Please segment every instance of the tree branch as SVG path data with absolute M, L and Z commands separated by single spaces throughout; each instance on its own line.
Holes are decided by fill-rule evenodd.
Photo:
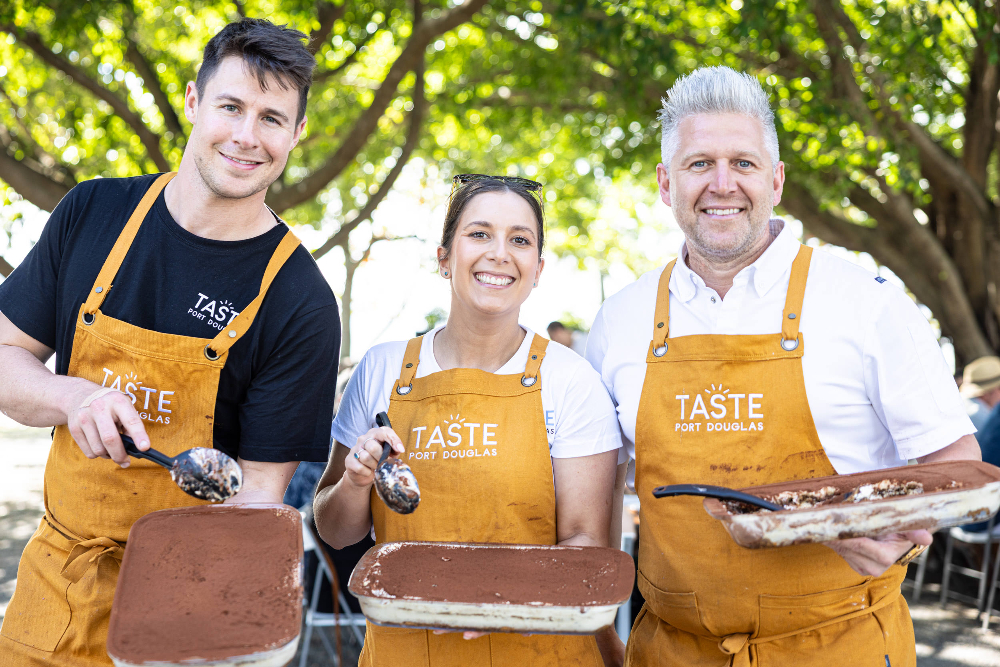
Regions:
M 16 160 L 5 151 L 0 151 L 0 178 L 26 199 L 43 210 L 52 211 L 64 195 L 69 192 L 70 188 L 44 174 L 32 169 L 21 161 Z
M 160 171 L 170 171 L 170 166 L 159 147 L 160 137 L 149 129 L 138 115 L 129 108 L 127 101 L 103 87 L 90 77 L 82 68 L 78 67 L 56 54 L 44 44 L 40 36 L 33 31 L 20 32 L 12 25 L 1 25 L 0 30 L 14 35 L 39 56 L 42 61 L 70 76 L 74 81 L 111 106 L 115 113 L 132 128 L 146 149 L 150 157 Z
M 332 31 L 334 25 L 338 19 L 342 17 L 346 10 L 346 1 L 340 5 L 335 5 L 326 0 L 317 0 L 316 8 L 317 12 L 317 18 L 320 24 L 319 28 L 311 32 L 309 38 L 308 50 L 314 55 L 320 50 Z
M 855 192 L 852 202 L 866 212 L 878 214 L 876 227 L 862 227 L 821 209 L 818 201 L 802 186 L 786 180 L 781 206 L 802 222 L 808 230 L 826 241 L 855 251 L 866 252 L 893 271 L 917 297 L 919 301 L 927 306 L 941 322 L 942 330 L 953 338 L 959 355 L 967 360 L 994 353 L 992 348 L 983 334 L 955 264 L 926 227 L 917 223 L 910 207 L 909 216 L 915 225 L 896 219 L 893 213 L 906 204 L 890 199 L 879 212 L 874 199 L 867 192 Z
M 269 205 L 279 212 L 313 198 L 344 170 L 368 141 L 388 105 L 395 96 L 399 85 L 405 75 L 423 62 L 424 51 L 431 40 L 441 34 L 449 31 L 467 21 L 486 4 L 489 0 L 466 0 L 466 2 L 440 14 L 438 18 L 424 21 L 414 21 L 414 30 L 408 43 L 389 69 L 370 106 L 362 112 L 345 140 L 326 163 L 297 183 L 280 189 L 273 185 L 267 199 Z
M 155 102 L 164 118 L 164 126 L 177 138 L 184 137 L 185 133 L 177 115 L 168 98 L 156 73 L 139 49 L 137 42 L 131 33 L 135 17 L 127 10 L 125 15 L 129 17 L 130 25 L 123 27 L 123 34 L 126 45 L 126 57 L 132 64 L 153 96 Z
M 907 139 L 915 145 L 918 150 L 922 163 L 941 172 L 954 188 L 969 199 L 985 225 L 992 224 L 991 208 L 983 190 L 968 171 L 917 124 L 905 117 L 889 103 L 886 84 L 883 77 L 871 74 L 871 88 L 897 130 L 904 134 L 898 143 L 905 144 Z M 824 40 L 832 51 L 844 52 L 844 45 L 835 29 L 826 22 L 831 17 L 846 34 L 856 53 L 860 54 L 866 50 L 866 44 L 852 21 L 846 14 L 841 4 L 832 0 L 814 0 L 814 14 Z M 855 94 L 860 94 L 862 102 L 865 96 L 858 86 L 852 66 L 842 57 L 833 59 L 848 64 L 849 72 L 843 76 L 852 84 L 849 91 L 853 101 Z M 862 104 L 873 128 L 879 126 L 867 109 L 867 104 Z
M 11 274 L 14 268 L 11 264 L 10 264 L 0 255 L 0 276 L 5 278 Z
M 313 82 L 324 82 L 330 78 L 337 75 L 356 61 L 360 54 L 363 47 L 371 40 L 381 27 L 381 23 L 374 31 L 367 34 L 356 47 L 354 51 L 350 54 L 338 65 L 332 69 L 322 71 L 314 74 Z
M 424 74 L 425 66 L 422 61 L 417 68 L 417 76 L 413 93 L 413 108 L 409 116 L 409 126 L 406 139 L 399 157 L 377 191 L 371 197 L 352 220 L 344 224 L 321 246 L 312 253 L 314 258 L 318 259 L 338 245 L 346 245 L 349 234 L 363 222 L 369 219 L 383 199 L 387 196 L 417 146 L 427 108 L 427 102 L 424 90 Z

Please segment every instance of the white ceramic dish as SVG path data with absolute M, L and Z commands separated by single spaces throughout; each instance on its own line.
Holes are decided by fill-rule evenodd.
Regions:
M 923 529 L 931 531 L 985 520 L 1000 508 L 1000 468 L 977 461 L 948 461 L 885 469 L 848 475 L 841 475 L 740 489 L 751 494 L 767 498 L 783 491 L 815 490 L 827 486 L 834 486 L 840 494 L 864 484 L 876 483 L 885 479 L 922 482 L 924 493 L 854 503 L 846 502 L 778 512 L 732 513 L 722 501 L 709 498 L 704 499 L 704 507 L 711 516 L 721 522 L 737 544 L 750 548 L 776 547 L 807 543 L 819 543 L 858 537 L 876 537 L 893 533 Z M 666 498 L 649 502 L 668 502 Z
M 533 602 L 520 604 L 507 602 L 489 603 L 461 601 L 435 601 L 404 595 L 393 595 L 383 590 L 374 591 L 366 590 L 366 577 L 378 563 L 379 556 L 397 551 L 404 557 L 407 546 L 419 545 L 425 547 L 430 544 L 451 549 L 535 549 L 551 551 L 555 558 L 571 558 L 580 548 L 531 545 L 396 542 L 378 545 L 369 550 L 356 567 L 349 582 L 349 589 L 359 600 L 363 613 L 371 622 L 381 625 L 400 627 L 542 634 L 591 634 L 614 623 L 618 607 L 630 598 L 634 576 L 634 563 L 628 555 L 616 549 L 606 549 L 621 582 L 616 584 L 621 589 L 610 604 L 562 605 Z M 512 572 L 511 578 L 519 574 Z

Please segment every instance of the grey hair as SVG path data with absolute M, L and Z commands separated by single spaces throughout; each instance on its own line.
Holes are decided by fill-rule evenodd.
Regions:
M 770 106 L 768 96 L 757 79 L 750 75 L 724 66 L 700 68 L 678 79 L 662 99 L 663 106 L 658 115 L 661 126 L 661 156 L 663 164 L 668 168 L 679 146 L 678 126 L 682 119 L 698 114 L 715 113 L 737 113 L 759 120 L 763 129 L 765 147 L 775 170 L 779 161 L 779 151 L 773 111 Z

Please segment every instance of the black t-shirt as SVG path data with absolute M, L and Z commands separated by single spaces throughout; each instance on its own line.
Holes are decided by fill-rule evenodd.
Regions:
M 341 334 L 339 312 L 334 294 L 308 251 L 300 245 L 278 272 L 250 329 L 232 347 L 220 377 L 214 420 L 214 446 L 234 457 L 264 462 L 327 461 Z M 282 222 L 260 236 L 240 241 L 219 241 L 198 237 L 179 226 L 171 217 L 161 192 L 138 232 L 101 308 L 104 314 L 148 330 L 191 337 L 212 338 L 258 295 L 266 265 L 288 229 Z M 0 310 L 23 332 L 56 351 L 56 373 L 67 374 L 78 313 L 124 225 L 157 175 L 120 179 L 96 179 L 75 186 L 54 209 L 38 242 L 17 269 L 0 285 Z

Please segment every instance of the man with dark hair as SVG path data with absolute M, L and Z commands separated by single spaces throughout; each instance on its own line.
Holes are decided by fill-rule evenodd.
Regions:
M 255 19 L 229 24 L 209 42 L 197 83 L 187 84 L 184 113 L 193 126 L 177 173 L 89 181 L 76 186 L 54 209 L 36 247 L 0 287 L 0 410 L 25 425 L 56 427 L 45 474 L 45 517 L 22 555 L 15 592 L 0 628 L 0 665 L 111 665 L 105 646 L 110 609 L 124 544 L 132 523 L 147 512 L 201 502 L 179 491 L 165 470 L 127 454 L 119 434 L 127 433 L 142 451 L 152 446 L 170 456 L 192 447 L 213 447 L 236 458 L 244 471 L 243 488 L 227 502 L 278 503 L 299 461 L 326 461 L 340 346 L 337 300 L 308 252 L 263 201 L 268 187 L 281 173 L 306 124 L 305 103 L 314 64 L 300 32 Z M 55 374 L 43 364 L 55 352 Z

